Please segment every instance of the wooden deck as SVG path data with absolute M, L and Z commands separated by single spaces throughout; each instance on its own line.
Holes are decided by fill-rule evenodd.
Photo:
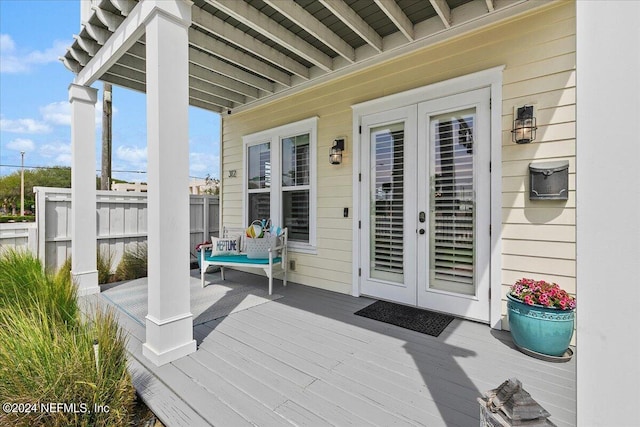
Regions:
M 445 426 L 479 426 L 479 408 L 476 398 L 511 377 L 518 377 L 529 394 L 552 414 L 551 420 L 559 426 L 576 425 L 576 396 L 575 358 L 567 363 L 544 362 L 527 356 L 514 349 L 508 332 L 493 331 L 487 325 L 456 319 L 436 338 L 358 316 L 352 313 L 372 303 L 371 299 L 353 297 L 295 284 L 283 288 L 277 280 L 273 291 L 285 297 L 194 327 L 199 349 L 193 354 L 161 367 L 155 367 L 142 356 L 141 346 L 144 341 L 144 328 L 123 314 L 119 321 L 130 332 L 129 347 L 132 356 L 130 366 L 134 384 L 146 403 L 167 426 L 277 426 L 296 425 L 319 426 L 329 425 L 380 426 L 400 425 Z M 229 277 L 236 281 L 263 281 L 266 287 L 266 278 L 229 270 Z

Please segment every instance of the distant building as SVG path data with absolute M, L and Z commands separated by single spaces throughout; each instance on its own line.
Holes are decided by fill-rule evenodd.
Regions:
M 202 194 L 216 194 L 219 184 L 218 180 L 196 179 L 192 179 L 189 183 L 189 194 L 193 194 L 197 195 Z M 112 191 L 139 192 L 147 192 L 147 184 L 139 182 L 130 183 L 122 182 L 117 183 L 112 183 L 111 188 Z

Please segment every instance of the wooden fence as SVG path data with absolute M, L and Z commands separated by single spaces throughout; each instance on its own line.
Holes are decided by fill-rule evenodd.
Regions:
M 0 247 L 25 247 L 35 252 L 47 268 L 58 269 L 71 254 L 71 189 L 35 187 L 36 199 L 36 224 L 18 223 L 10 225 L 15 227 L 0 230 Z M 113 258 L 113 269 L 117 266 L 125 250 L 147 241 L 147 193 L 129 192 L 97 191 L 97 243 L 99 251 L 109 252 Z M 219 202 L 217 196 L 205 195 L 190 195 L 190 251 L 195 254 L 194 247 L 199 243 L 210 239 L 210 235 L 218 235 L 219 223 Z

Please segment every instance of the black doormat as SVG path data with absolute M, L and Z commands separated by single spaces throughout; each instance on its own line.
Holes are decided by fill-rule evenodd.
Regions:
M 355 314 L 361 316 L 402 327 L 408 329 L 426 334 L 436 337 L 445 329 L 454 318 L 453 316 L 384 301 L 377 301 L 372 304 L 356 312 Z

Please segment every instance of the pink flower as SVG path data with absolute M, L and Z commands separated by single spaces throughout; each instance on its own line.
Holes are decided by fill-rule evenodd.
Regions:
M 539 305 L 551 308 L 555 308 L 563 310 L 570 310 L 575 309 L 576 305 L 575 298 L 570 295 L 559 287 L 556 283 L 550 283 L 543 281 L 536 281 L 532 279 L 524 278 L 519 280 L 511 287 L 510 294 L 515 298 L 522 301 L 526 304 L 531 305 Z

